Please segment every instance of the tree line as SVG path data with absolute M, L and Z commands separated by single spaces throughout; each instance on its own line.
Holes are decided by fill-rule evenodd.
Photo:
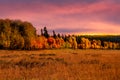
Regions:
M 47 27 L 45 27 L 42 29 L 41 30 L 41 34 L 37 34 L 36 31 L 36 30 L 32 24 L 28 22 L 24 22 L 19 20 L 0 19 L 0 49 L 15 49 L 28 50 L 51 49 L 59 49 L 63 48 L 80 49 L 120 49 L 120 44 L 119 40 L 115 39 L 114 41 L 107 40 L 105 39 L 109 37 L 100 38 L 96 38 L 83 36 L 71 35 L 64 35 L 56 34 L 56 33 L 53 29 L 53 35 L 50 35 L 48 32 Z

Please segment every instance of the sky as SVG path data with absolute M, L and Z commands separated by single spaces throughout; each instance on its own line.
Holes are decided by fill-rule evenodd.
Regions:
M 0 19 L 5 19 L 7 18 L 12 19 L 14 20 L 19 19 L 23 21 L 27 21 L 32 23 L 37 30 L 38 34 L 40 31 L 40 29 L 46 26 L 48 29 L 48 31 L 56 30 L 56 33 L 75 34 L 120 34 L 120 0 L 0 0 Z

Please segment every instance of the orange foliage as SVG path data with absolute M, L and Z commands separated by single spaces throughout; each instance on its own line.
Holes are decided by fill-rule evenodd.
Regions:
M 55 42 L 56 40 L 56 48 L 61 48 L 64 44 L 64 40 L 61 38 L 56 38 Z
M 49 44 L 50 48 L 54 48 L 55 46 L 54 47 L 55 43 L 55 39 L 53 37 L 49 37 L 47 40 L 48 44 Z
M 48 44 L 47 46 L 47 39 L 43 36 L 38 36 L 40 37 L 32 38 L 31 41 L 31 48 L 34 49 L 40 49 L 47 48 Z
M 47 41 L 49 44 L 50 45 L 55 43 L 55 39 L 53 37 L 49 37 L 47 40 Z
M 54 39 L 53 37 L 49 37 L 47 40 L 48 43 L 50 48 L 61 48 L 64 44 L 64 40 L 62 38 L 58 38 Z

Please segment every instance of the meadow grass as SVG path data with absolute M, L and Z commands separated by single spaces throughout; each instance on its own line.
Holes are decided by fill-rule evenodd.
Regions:
M 29 51 L 25 51 L 7 50 L 0 50 L 0 80 L 120 80 L 120 51 L 118 50 L 83 50 L 75 49 L 77 50 L 67 49 L 62 49 L 58 50 L 45 50 Z

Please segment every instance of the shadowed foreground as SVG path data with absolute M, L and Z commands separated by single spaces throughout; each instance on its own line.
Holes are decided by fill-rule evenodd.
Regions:
M 120 51 L 118 50 L 77 50 L 64 49 L 60 50 L 49 50 L 31 51 L 12 51 L 4 50 L 0 50 L 0 80 L 119 80 L 120 78 Z

